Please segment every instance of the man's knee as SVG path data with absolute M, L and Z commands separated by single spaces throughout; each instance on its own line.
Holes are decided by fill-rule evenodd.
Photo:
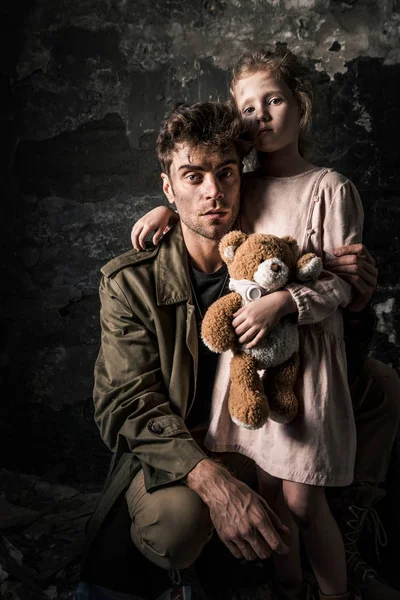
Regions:
M 400 422 L 400 378 L 395 370 L 382 362 L 372 358 L 368 358 L 361 373 L 352 389 L 352 396 L 356 421 L 359 417 L 362 418 L 369 414 L 384 414 L 386 420 L 392 420 L 397 423 Z
M 141 499 L 140 507 L 135 506 L 132 515 L 131 536 L 135 544 L 147 558 L 159 566 L 166 569 L 180 569 L 187 568 L 197 559 L 212 533 L 212 525 L 208 509 L 197 494 L 184 485 L 177 485 L 172 487 L 160 489 L 150 494 L 145 493 Z
M 400 423 L 400 379 L 396 370 L 380 361 L 372 358 L 368 358 L 366 366 L 371 383 L 371 385 L 369 393 L 374 395 L 379 402 L 380 407 L 384 410 L 387 419 L 393 419 Z

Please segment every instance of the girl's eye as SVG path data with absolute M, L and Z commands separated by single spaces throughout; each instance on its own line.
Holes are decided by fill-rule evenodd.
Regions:
M 244 115 L 249 115 L 253 113 L 255 109 L 253 108 L 255 107 L 248 107 L 244 109 L 243 112 Z
M 282 102 L 282 98 L 278 97 L 274 97 L 269 100 L 269 104 L 272 105 L 280 105 Z

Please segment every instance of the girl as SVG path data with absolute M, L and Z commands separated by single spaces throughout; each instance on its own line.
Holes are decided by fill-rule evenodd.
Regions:
M 308 286 L 293 284 L 288 286 L 299 320 L 301 368 L 295 391 L 299 402 L 299 413 L 291 423 L 284 425 L 270 421 L 256 432 L 237 427 L 230 419 L 226 403 L 229 374 L 229 354 L 221 356 L 215 383 L 210 424 L 205 446 L 216 452 L 237 451 L 255 460 L 258 470 L 259 492 L 290 528 L 290 554 L 273 558 L 276 572 L 275 597 L 285 599 L 310 598 L 310 589 L 303 581 L 296 522 L 310 563 L 318 583 L 320 598 L 343 599 L 356 597 L 347 591 L 345 552 L 342 537 L 325 499 L 324 486 L 346 486 L 352 482 L 356 439 L 353 411 L 348 387 L 341 310 L 350 300 L 350 287 L 334 274 L 324 271 L 319 281 Z M 358 193 L 350 181 L 332 170 L 315 166 L 304 158 L 305 135 L 310 125 L 312 104 L 310 82 L 298 58 L 286 49 L 274 53 L 261 51 L 243 57 L 234 68 L 231 89 L 232 97 L 243 118 L 250 121 L 254 134 L 257 162 L 256 170 L 244 175 L 242 204 L 238 227 L 247 233 L 262 232 L 279 236 L 290 235 L 298 241 L 300 253 L 313 252 L 325 259 L 332 255 L 335 247 L 361 242 L 363 213 Z M 239 342 L 252 347 L 271 325 L 277 322 L 282 309 L 274 294 L 270 294 L 241 308 L 236 314 L 233 323 Z M 133 246 L 142 245 L 148 232 L 157 228 L 154 243 L 158 241 L 168 225 L 170 210 L 161 206 L 138 222 L 133 230 Z

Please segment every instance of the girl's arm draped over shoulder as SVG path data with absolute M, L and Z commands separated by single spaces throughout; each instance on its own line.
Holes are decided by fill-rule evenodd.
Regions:
M 340 184 L 327 208 L 323 221 L 321 235 L 322 248 L 325 257 L 331 257 L 335 248 L 352 244 L 362 243 L 362 236 L 364 215 L 361 201 L 357 190 L 350 180 L 346 180 Z M 351 299 L 351 286 L 332 272 L 323 270 L 318 281 L 306 285 L 300 284 L 291 284 L 287 287 L 297 305 L 298 311 L 298 324 L 300 325 L 318 322 L 333 314 L 338 307 L 346 307 Z
M 152 241 L 154 245 L 158 244 L 163 234 L 167 233 L 179 220 L 179 214 L 170 208 L 165 206 L 159 206 L 148 212 L 135 223 L 131 231 L 131 241 L 134 249 L 138 251 L 145 248 L 145 238 L 153 231 L 155 231 Z

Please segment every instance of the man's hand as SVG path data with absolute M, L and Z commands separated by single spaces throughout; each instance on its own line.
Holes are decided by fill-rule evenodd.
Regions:
M 288 529 L 270 508 L 264 499 L 242 482 L 233 477 L 226 469 L 209 459 L 204 459 L 187 475 L 186 484 L 197 493 L 208 506 L 213 524 L 220 538 L 236 558 L 243 558 L 247 560 L 266 559 L 274 552 L 281 554 L 289 553 L 289 549 L 282 539 L 279 533 L 287 533 Z
M 353 289 L 353 297 L 347 309 L 354 312 L 359 312 L 365 308 L 369 303 L 376 288 L 378 275 L 378 271 L 374 260 L 367 249 L 363 244 L 354 244 L 337 248 L 334 251 L 335 258 L 327 260 L 324 265 L 325 269 L 334 273 L 350 284 Z

